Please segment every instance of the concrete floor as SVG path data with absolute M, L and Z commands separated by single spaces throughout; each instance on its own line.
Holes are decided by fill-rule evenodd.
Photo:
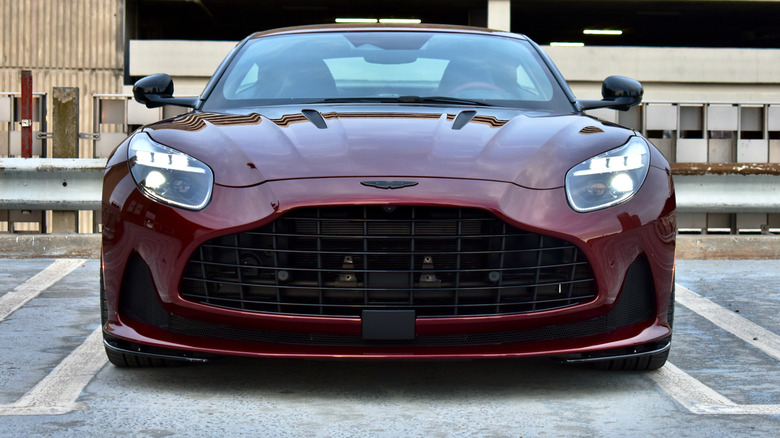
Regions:
M 1 259 L 0 270 L 0 437 L 37 436 L 133 436 L 137 437 L 204 436 L 408 437 L 497 436 L 520 437 L 552 436 L 655 437 L 775 436 L 780 427 L 780 272 L 780 261 L 679 261 L 677 267 L 678 299 L 674 341 L 669 363 L 661 371 L 646 373 L 606 372 L 561 365 L 546 359 L 436 362 L 383 362 L 226 359 L 203 366 L 168 369 L 120 369 L 106 363 L 98 335 L 98 260 L 21 260 Z M 3 305 L 22 292 L 33 296 L 16 310 L 2 316 Z

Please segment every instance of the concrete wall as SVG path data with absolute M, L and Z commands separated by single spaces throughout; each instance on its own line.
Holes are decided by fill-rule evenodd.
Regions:
M 157 73 L 167 73 L 174 78 L 176 95 L 199 95 L 208 79 L 215 71 L 223 59 L 237 43 L 228 41 L 188 41 L 166 40 L 131 40 L 129 46 L 129 72 L 131 76 L 144 76 Z
M 780 49 L 722 49 L 688 48 L 622 47 L 544 47 L 580 98 L 600 98 L 600 81 L 607 76 L 616 74 L 631 77 L 642 82 L 645 87 L 645 100 L 683 102 L 753 102 L 757 103 L 780 102 Z
M 645 101 L 683 102 L 740 102 L 771 103 L 780 102 L 780 49 L 712 49 L 633 47 L 547 47 L 543 47 L 558 66 L 579 98 L 600 98 L 601 81 L 607 76 L 616 74 L 631 77 L 642 82 L 645 87 Z M 235 44 L 234 42 L 132 40 L 130 44 L 129 70 L 133 77 L 162 72 L 168 73 L 175 77 L 177 94 L 198 94 L 223 58 Z

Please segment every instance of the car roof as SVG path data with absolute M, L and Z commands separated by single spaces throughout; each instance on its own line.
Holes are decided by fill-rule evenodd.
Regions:
M 287 27 L 257 32 L 251 35 L 248 39 L 253 39 L 273 35 L 329 32 L 358 31 L 425 31 L 445 33 L 469 33 L 476 34 L 509 36 L 521 39 L 528 39 L 523 35 L 479 27 L 436 24 L 410 24 L 378 23 L 374 24 L 356 23 L 338 23 L 334 24 L 327 24 Z

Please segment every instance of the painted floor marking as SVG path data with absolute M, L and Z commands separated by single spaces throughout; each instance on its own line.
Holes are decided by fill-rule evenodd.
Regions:
M 702 383 L 668 361 L 663 368 L 649 373 L 649 377 L 677 401 L 692 413 L 696 414 L 739 415 L 780 415 L 780 404 L 768 405 L 739 405 Z
M 664 367 L 656 371 L 649 373 L 649 377 L 684 407 L 694 414 L 780 415 L 780 404 L 762 405 L 741 405 L 737 404 L 688 374 L 668 361 Z M 684 287 L 676 284 L 676 301 L 716 325 L 759 349 L 775 359 L 780 360 L 780 337 L 772 332 L 719 305 Z
M 84 407 L 76 401 L 88 383 L 107 362 L 103 349 L 101 328 L 97 327 L 86 340 L 52 370 L 48 375 L 18 400 L 11 404 L 0 405 L 0 415 L 54 415 L 67 413 Z M 649 373 L 649 377 L 690 412 L 697 414 L 780 415 L 780 404 L 766 405 L 739 405 L 702 383 L 671 363 L 667 364 L 659 370 Z M 677 302 L 745 341 L 755 346 L 774 358 L 780 360 L 780 337 L 684 287 L 677 285 Z M 0 298 L 0 321 L 83 264 L 85 259 L 58 260 L 37 275 Z
M 102 330 L 99 326 L 86 340 L 61 362 L 44 378 L 18 400 L 11 404 L 0 405 L 0 416 L 17 415 L 53 415 L 64 414 L 79 409 L 86 409 L 76 401 L 86 386 L 97 373 L 107 362 L 106 356 L 103 351 Z
M 752 322 L 732 311 L 721 306 L 678 284 L 676 288 L 676 301 L 725 330 L 757 348 L 775 359 L 780 361 L 780 336 Z
M 29 301 L 56 283 L 86 262 L 84 259 L 59 259 L 54 261 L 51 265 L 11 291 L 4 294 L 0 299 L 0 321 L 2 321 Z

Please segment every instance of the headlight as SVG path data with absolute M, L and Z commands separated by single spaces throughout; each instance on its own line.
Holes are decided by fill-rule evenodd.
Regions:
M 631 198 L 642 185 L 647 175 L 649 164 L 649 149 L 647 143 L 639 137 L 632 137 L 625 145 L 592 158 L 575 166 L 567 172 L 565 180 L 565 189 L 571 207 L 577 212 L 587 212 L 605 208 L 621 203 Z
M 148 197 L 158 202 L 192 210 L 201 210 L 209 203 L 213 186 L 213 173 L 210 168 L 203 163 L 185 154 L 162 145 L 154 141 L 145 133 L 137 133 L 130 141 L 128 152 L 128 159 L 131 173 L 139 189 Z

